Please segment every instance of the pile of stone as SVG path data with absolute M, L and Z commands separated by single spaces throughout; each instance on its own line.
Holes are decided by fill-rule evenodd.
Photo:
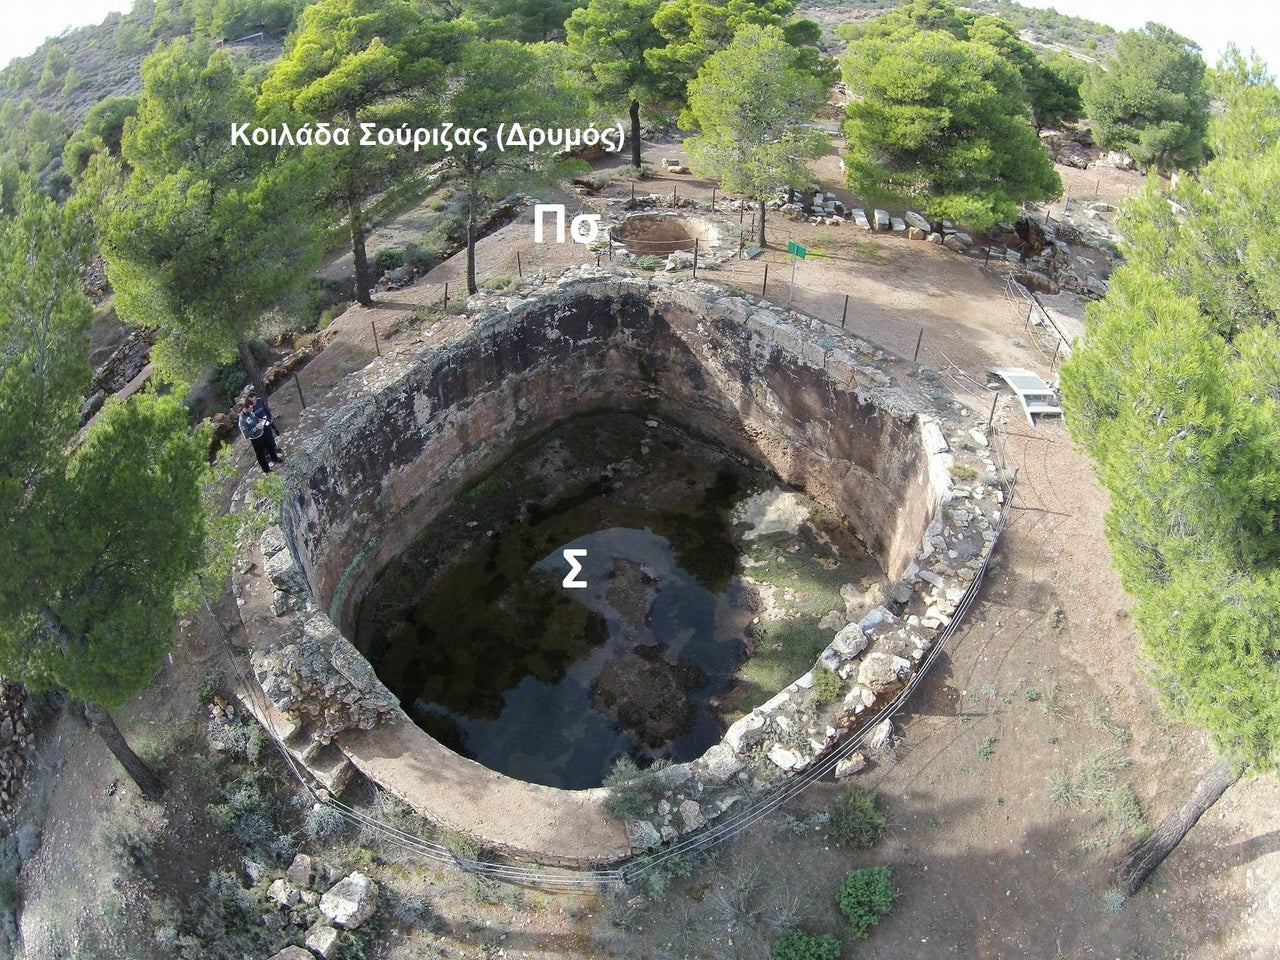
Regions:
M 0 823 L 8 823 L 15 809 L 17 798 L 33 744 L 33 739 L 26 707 L 26 690 L 21 684 L 0 677 Z
M 1055 131 L 1042 131 L 1040 136 L 1052 159 L 1058 163 L 1080 169 L 1088 169 L 1094 162 L 1095 152 L 1089 149 L 1090 144 L 1083 143 L 1070 133 Z
M 275 954 L 268 960 L 331 960 L 340 955 L 343 945 L 343 931 L 356 930 L 375 914 L 379 891 L 376 882 L 358 871 L 345 875 L 301 852 L 295 858 L 283 877 L 276 878 L 267 889 L 267 900 L 278 908 L 281 919 L 286 923 L 304 929 L 303 940 L 305 947 L 293 945 Z
M 326 745 L 339 733 L 348 729 L 370 729 L 384 722 L 394 722 L 400 715 L 398 701 L 377 677 L 367 660 L 345 639 L 329 619 L 314 609 L 309 614 L 289 619 L 289 629 L 266 647 L 251 650 L 250 658 L 257 680 L 276 709 L 291 719 L 310 726 L 313 740 Z M 266 572 L 277 588 L 273 608 L 279 617 L 290 610 L 308 606 L 302 574 L 285 543 L 283 531 L 275 525 L 263 533 L 259 543 L 266 561 Z
M 1073 255 L 1071 244 L 1098 244 L 1118 240 L 1103 221 L 1097 220 L 1100 210 L 1086 207 L 1086 214 L 1092 212 L 1095 219 L 1087 225 L 1087 236 L 1070 223 L 1051 223 L 1045 218 L 1032 214 L 1021 216 L 1010 228 L 1017 240 L 1019 253 L 1016 258 L 1020 265 L 1013 277 L 1027 289 L 1046 294 L 1055 294 L 1065 289 L 1092 298 L 1106 296 L 1107 284 L 1102 272 L 1094 269 L 1094 260 Z M 1001 240 L 1008 240 L 1005 224 L 992 230 L 993 236 L 999 229 Z M 1096 204 L 1095 208 L 1109 208 L 1108 204 Z
M 765 205 L 770 209 L 776 210 L 789 219 L 819 224 L 840 225 L 846 222 L 847 212 L 844 203 L 833 194 L 823 192 L 818 184 L 813 184 L 807 192 L 801 189 L 783 188 Z

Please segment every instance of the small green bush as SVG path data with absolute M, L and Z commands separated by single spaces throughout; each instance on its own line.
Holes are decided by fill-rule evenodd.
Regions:
M 850 784 L 839 794 L 831 808 L 829 824 L 832 832 L 838 842 L 845 846 L 862 849 L 870 848 L 878 842 L 886 822 L 886 816 L 876 805 L 874 793 Z
M 410 269 L 416 274 L 423 275 L 435 267 L 441 261 L 439 250 L 430 249 L 420 244 L 411 242 L 404 248 L 404 265 Z
M 215 368 L 211 376 L 210 381 L 219 398 L 227 407 L 231 406 L 249 381 L 241 362 L 237 359 L 220 365 Z
M 837 895 L 837 902 L 840 910 L 849 921 L 857 938 L 865 939 L 869 934 L 870 930 L 888 914 L 897 895 L 888 865 L 850 871 L 843 880 Z
M 510 293 L 519 288 L 521 281 L 512 275 L 498 274 L 486 278 L 479 283 L 481 290 Z
M 814 669 L 813 676 L 813 684 L 812 688 L 816 703 L 821 704 L 829 702 L 838 698 L 843 690 L 844 682 L 838 674 L 824 667 Z
M 394 248 L 385 248 L 377 251 L 374 256 L 373 261 L 375 273 L 382 273 L 403 267 L 405 262 L 405 255 L 403 250 Z
M 842 948 L 841 940 L 831 934 L 809 934 L 797 929 L 793 929 L 788 931 L 774 943 L 772 957 L 776 960 L 839 960 Z
M 665 264 L 665 258 L 650 254 L 639 257 L 635 261 L 635 266 L 641 269 L 651 270 L 655 270 L 661 267 Z
M 653 769 L 640 770 L 628 756 L 618 760 L 603 784 L 610 791 L 602 806 L 608 815 L 621 820 L 634 820 L 644 818 L 656 804 L 662 792 L 662 786 Z

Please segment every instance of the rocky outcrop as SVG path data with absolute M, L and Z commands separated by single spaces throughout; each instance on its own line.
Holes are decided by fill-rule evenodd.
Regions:
M 251 659 L 256 679 L 276 709 L 287 716 L 314 725 L 314 737 L 319 743 L 327 744 L 340 732 L 350 729 L 370 730 L 382 722 L 395 722 L 400 716 L 399 703 L 375 675 L 371 666 L 322 614 L 316 613 L 302 624 L 301 635 L 291 642 L 252 652 Z
M 26 690 L 21 684 L 0 677 L 0 824 L 8 823 L 14 811 L 33 742 L 33 738 L 26 706 Z
M 402 715 L 396 698 L 379 680 L 368 662 L 325 616 L 313 609 L 306 613 L 305 581 L 288 550 L 280 527 L 271 527 L 259 538 L 268 574 L 276 587 L 278 612 L 301 608 L 304 614 L 294 619 L 290 630 L 267 646 L 251 650 L 250 657 L 257 681 L 276 709 L 289 718 L 311 726 L 313 739 L 327 745 L 338 733 L 350 729 L 368 730 L 383 722 L 395 722 Z

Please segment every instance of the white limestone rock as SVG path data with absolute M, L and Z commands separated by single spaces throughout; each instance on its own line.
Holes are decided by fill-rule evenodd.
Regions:
M 346 929 L 356 929 L 372 916 L 376 910 L 378 894 L 377 884 L 369 877 L 357 871 L 342 879 L 323 895 L 320 902 L 320 912 L 336 926 Z

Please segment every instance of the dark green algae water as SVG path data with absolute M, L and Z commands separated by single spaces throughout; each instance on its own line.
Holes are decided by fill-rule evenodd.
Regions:
M 611 413 L 572 422 L 546 435 L 458 497 L 452 514 L 423 531 L 410 549 L 382 572 L 360 607 L 356 640 L 414 721 L 451 748 L 509 776 L 563 788 L 596 787 L 623 754 L 644 764 L 662 756 L 678 762 L 697 757 L 723 735 L 714 704 L 732 687 L 755 604 L 741 583 L 730 515 L 733 504 L 777 480 L 657 420 Z M 586 549 L 581 578 L 587 589 L 566 589 L 564 549 Z

